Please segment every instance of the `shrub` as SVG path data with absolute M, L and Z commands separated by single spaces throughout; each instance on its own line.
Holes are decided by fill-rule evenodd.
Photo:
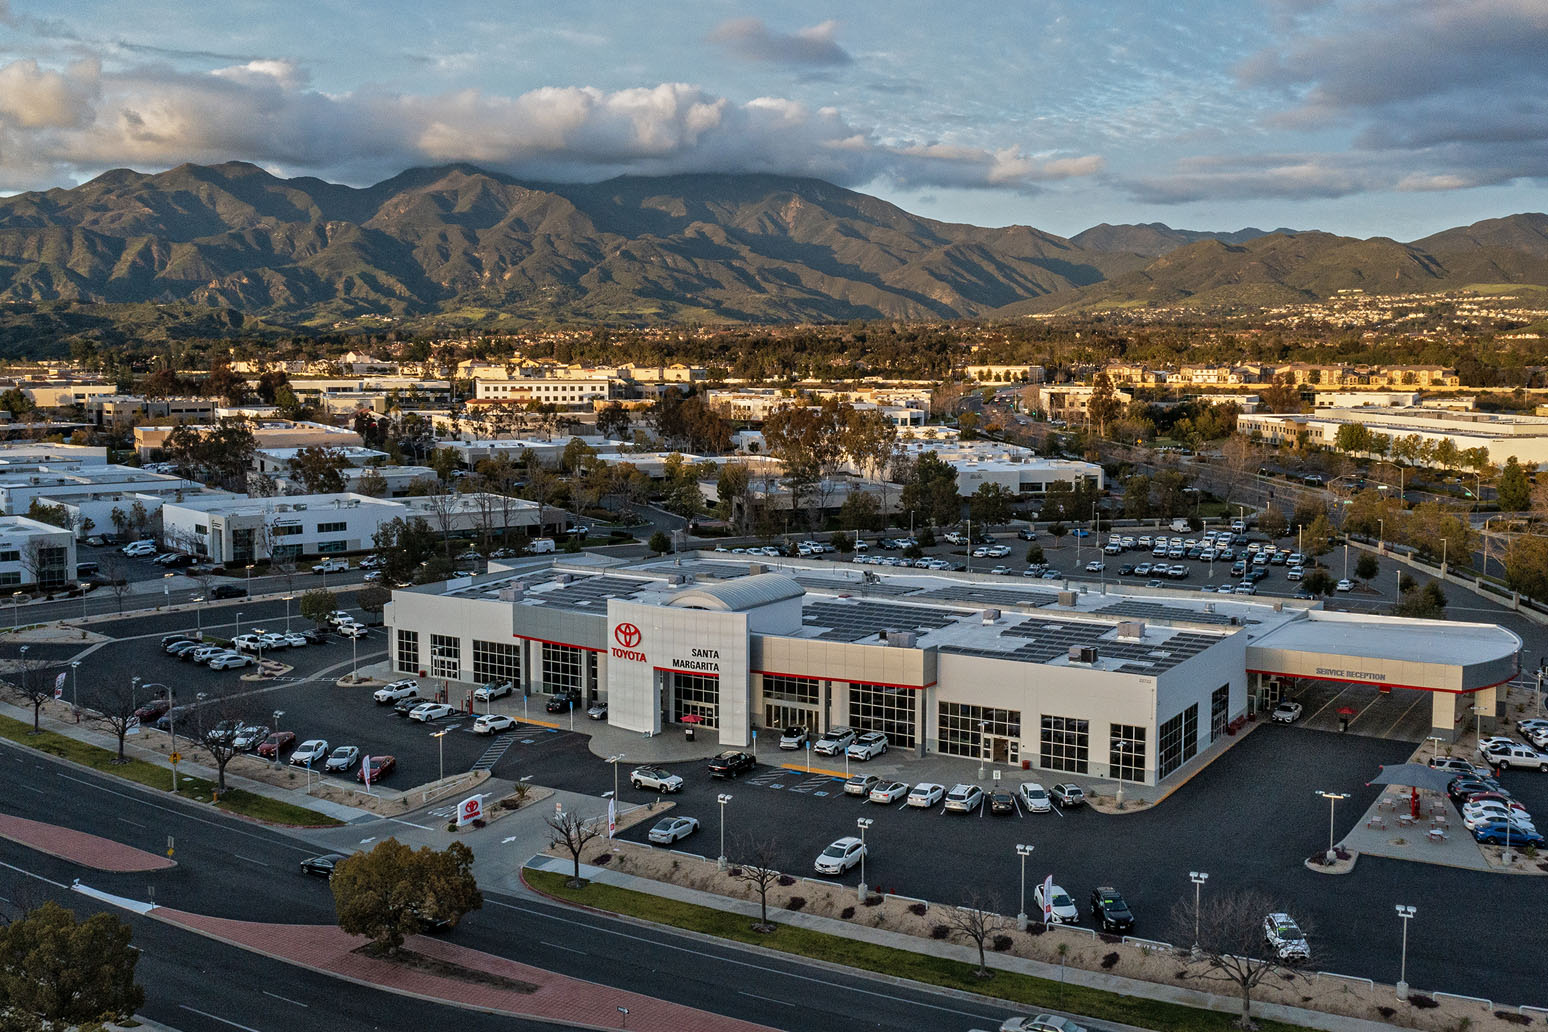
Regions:
M 1413 1007 L 1420 1010 L 1438 1008 L 1438 1002 L 1431 997 L 1419 994 L 1414 994 L 1409 997 L 1408 1003 Z
M 1040 936 L 1046 932 L 1047 926 L 1040 922 L 1031 922 L 1026 930 L 1029 935 L 1034 936 Z
M 1385 1020 L 1390 1020 L 1396 1013 L 1395 1008 L 1388 1006 L 1380 1006 L 1377 1009 L 1379 1015 Z
M 841 912 L 840 917 L 843 919 L 852 919 L 855 915 L 856 911 L 856 907 L 852 906 L 846 906 Z
M 871 907 L 879 906 L 884 901 L 884 897 L 880 894 L 869 894 L 863 902 L 864 906 Z
M 914 903 L 908 906 L 908 911 L 917 916 L 924 916 L 927 912 L 928 908 L 926 904 L 922 903 Z
M 1516 1012 L 1501 1010 L 1494 1011 L 1494 1016 L 1499 1019 L 1508 1023 L 1518 1025 L 1528 1025 L 1532 1023 L 1532 1018 L 1528 1015 L 1526 1015 Z
M 1122 942 L 1122 936 L 1100 931 L 1097 935 L 1098 940 L 1105 944 L 1112 945 L 1118 944 Z
M 797 896 L 792 896 L 786 904 L 786 908 L 792 911 L 799 911 L 806 905 L 807 901 L 805 897 Z
M 778 884 L 782 887 L 789 887 L 796 884 L 796 879 L 789 875 L 781 874 L 778 879 Z
M 1009 935 L 1000 934 L 993 937 L 992 948 L 994 951 L 1001 952 L 1009 950 L 1013 943 L 1013 938 Z
M 1109 970 L 1116 966 L 1120 959 L 1120 954 L 1115 951 L 1106 954 L 1101 961 L 1101 967 L 1105 970 Z
M 599 866 L 608 864 L 612 858 L 611 853 L 603 852 L 593 858 L 592 863 Z
M 951 929 L 947 924 L 935 924 L 931 930 L 931 938 L 937 940 L 944 940 L 950 937 Z

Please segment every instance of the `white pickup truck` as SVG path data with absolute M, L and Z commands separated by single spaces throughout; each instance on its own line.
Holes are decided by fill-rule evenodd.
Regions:
M 319 574 L 345 572 L 351 569 L 348 559 L 333 558 L 320 561 L 313 565 L 312 572 Z

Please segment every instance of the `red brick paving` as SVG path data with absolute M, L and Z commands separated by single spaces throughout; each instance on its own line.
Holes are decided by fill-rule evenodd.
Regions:
M 140 872 L 166 869 L 176 866 L 176 862 L 162 855 L 145 851 L 105 838 L 11 815 L 0 814 L 0 837 L 67 861 L 109 872 Z
M 150 912 L 150 917 L 280 960 L 391 991 L 479 1010 L 593 1028 L 618 1029 L 623 1018 L 617 1008 L 628 1007 L 627 1029 L 643 1032 L 776 1032 L 771 1028 L 570 977 L 428 937 L 411 937 L 405 948 L 467 969 L 501 975 L 536 987 L 532 993 L 476 984 L 413 969 L 353 952 L 365 939 L 347 934 L 333 926 L 268 924 L 218 918 L 161 907 Z

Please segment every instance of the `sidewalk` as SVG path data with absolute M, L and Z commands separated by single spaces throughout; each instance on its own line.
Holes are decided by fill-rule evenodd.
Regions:
M 988 967 L 1055 981 L 1061 980 L 1124 996 L 1161 1001 L 1230 1014 L 1240 1013 L 1240 998 L 1169 985 L 1136 980 L 1104 972 L 1068 967 L 990 952 L 985 956 Z M 892 948 L 948 959 L 977 967 L 978 959 L 976 948 L 947 942 L 927 941 L 905 934 L 807 913 L 770 909 L 770 920 L 843 938 L 861 940 Z M 581 874 L 584 879 L 691 904 L 741 914 L 755 921 L 760 916 L 757 900 L 741 900 L 643 878 L 582 863 Z M 1331 1032 L 1391 1032 L 1391 1024 L 1286 1006 L 1253 1001 L 1252 1012 L 1256 1019 L 1273 1019 Z M 534 855 L 522 868 L 571 875 L 574 866 L 568 859 Z M 1008 1010 L 1018 1006 L 1006 1000 L 1002 1005 Z M 756 946 L 738 945 L 740 949 L 762 950 Z M 771 955 L 787 956 L 776 950 L 768 950 Z M 720 941 L 711 936 L 700 936 L 710 941 Z M 678 930 L 681 935 L 699 934 Z

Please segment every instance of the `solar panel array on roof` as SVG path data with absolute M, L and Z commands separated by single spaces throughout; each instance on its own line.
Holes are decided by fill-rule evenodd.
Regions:
M 826 629 L 816 637 L 823 640 L 851 642 L 878 635 L 882 631 L 923 631 L 943 627 L 969 614 L 939 609 L 862 600 L 855 602 L 818 602 L 807 606 L 803 615 L 803 625 Z
M 692 577 L 719 580 L 730 580 L 749 575 L 749 563 L 722 563 L 698 561 L 684 561 L 679 564 L 653 567 L 652 573 L 677 573 Z
M 1001 631 L 1002 637 L 1027 639 L 1027 643 L 1005 654 L 1009 658 L 1030 662 L 1047 662 L 1067 656 L 1071 647 L 1095 647 L 1100 658 L 1132 660 L 1124 666 L 1152 673 L 1162 672 L 1196 655 L 1222 639 L 1213 635 L 1182 632 L 1171 635 L 1163 640 L 1146 640 L 1103 638 L 1114 629 L 1108 624 L 1071 621 L 1064 622 L 1030 619 Z
M 606 610 L 606 599 L 628 596 L 653 585 L 653 582 L 629 579 L 604 575 L 578 579 L 566 585 L 540 592 L 528 592 L 526 599 L 540 601 L 543 605 L 584 611 L 594 609 Z
M 1106 616 L 1116 616 L 1126 618 L 1162 620 L 1186 620 L 1191 622 L 1218 625 L 1232 625 L 1232 617 L 1227 614 L 1167 606 L 1155 603 L 1138 601 L 1121 601 L 1095 610 Z
M 848 579 L 802 575 L 793 578 L 804 587 L 821 592 L 842 593 L 855 595 L 898 596 L 908 594 L 916 590 L 916 586 L 892 583 L 885 581 L 866 582 L 859 579 Z
M 986 587 L 964 584 L 925 591 L 911 597 L 945 600 L 962 601 L 994 607 L 1013 605 L 1040 606 L 1057 602 L 1057 593 L 1027 589 Z

